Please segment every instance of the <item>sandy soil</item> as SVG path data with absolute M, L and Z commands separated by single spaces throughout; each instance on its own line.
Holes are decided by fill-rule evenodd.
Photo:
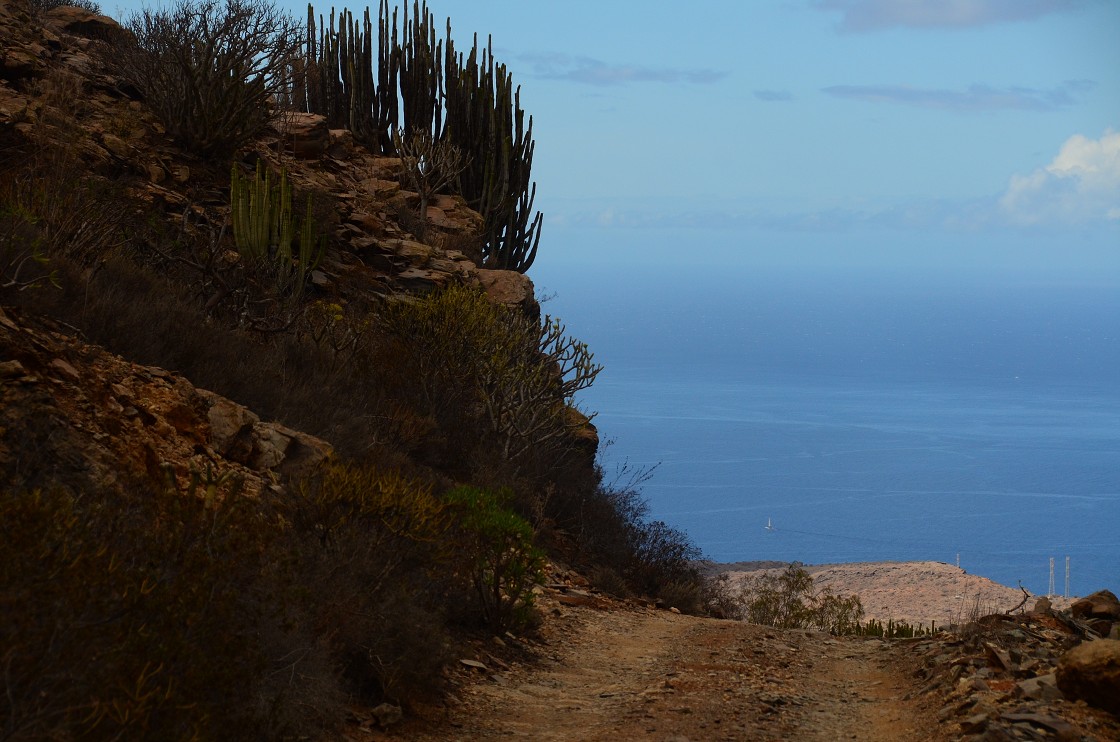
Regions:
M 829 588 L 838 595 L 860 595 L 866 619 L 905 621 L 912 624 L 920 623 L 927 626 L 933 621 L 941 626 L 967 619 L 974 610 L 980 615 L 1007 611 L 1020 604 L 1024 597 L 1023 590 L 999 584 L 945 563 L 927 562 L 879 562 L 821 565 L 806 565 L 805 569 L 812 574 L 818 589 Z M 772 563 L 738 563 L 720 566 L 734 581 L 742 580 L 774 568 Z M 1052 598 L 1054 608 L 1066 608 L 1073 599 Z M 1031 596 L 1024 607 L 1029 610 L 1038 597 Z

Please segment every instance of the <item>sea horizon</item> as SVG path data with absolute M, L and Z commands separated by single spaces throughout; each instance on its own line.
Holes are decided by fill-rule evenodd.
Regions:
M 585 278 L 576 290 L 545 305 L 591 346 L 606 368 L 580 404 L 592 412 L 605 445 L 602 456 L 608 482 L 617 468 L 653 471 L 642 487 L 652 516 L 686 532 L 711 560 L 721 562 L 768 560 L 813 564 L 877 561 L 936 561 L 953 564 L 1011 587 L 1021 584 L 1036 595 L 1048 592 L 1049 559 L 1054 558 L 1056 593 L 1064 592 L 1065 558 L 1070 557 L 1071 595 L 1120 587 L 1120 396 L 1118 332 L 1120 292 L 1109 286 L 970 281 L 912 274 L 796 280 L 787 270 L 720 275 L 696 290 L 680 275 L 649 272 L 610 293 Z

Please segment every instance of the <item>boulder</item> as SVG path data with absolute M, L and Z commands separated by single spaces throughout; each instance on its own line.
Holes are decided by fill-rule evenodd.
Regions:
M 308 472 L 333 453 L 330 444 L 313 436 L 273 423 L 261 422 L 257 415 L 243 406 L 206 390 L 198 389 L 198 393 L 209 405 L 207 415 L 210 426 L 210 443 L 216 452 L 226 458 L 259 471 L 274 470 L 286 475 L 297 476 Z
M 1056 675 L 1057 685 L 1067 699 L 1084 701 L 1114 714 L 1120 714 L 1120 641 L 1107 639 L 1084 642 L 1068 652 L 1059 659 Z
M 318 159 L 327 151 L 331 144 L 331 136 L 324 116 L 316 114 L 297 112 L 286 112 L 277 127 L 284 133 L 294 155 L 301 159 Z
M 1114 622 L 1120 622 L 1120 601 L 1110 590 L 1101 590 L 1076 601 L 1069 607 L 1073 617 L 1085 620 L 1094 619 L 1101 619 Z
M 493 302 L 520 308 L 530 317 L 535 319 L 539 317 L 540 308 L 535 298 L 533 282 L 526 275 L 515 271 L 486 269 L 479 268 L 476 272 L 477 279 L 485 292 Z
M 81 37 L 108 40 L 128 34 L 118 23 L 108 16 L 97 14 L 82 8 L 71 6 L 61 6 L 50 9 L 46 15 L 49 23 L 56 29 Z

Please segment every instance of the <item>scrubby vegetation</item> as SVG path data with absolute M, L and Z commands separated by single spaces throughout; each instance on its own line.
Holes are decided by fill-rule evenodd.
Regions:
M 531 632 L 536 621 L 532 589 L 543 579 L 547 555 L 601 576 L 615 592 L 648 595 L 685 610 L 700 610 L 704 601 L 695 548 L 685 534 L 650 518 L 636 477 L 608 483 L 595 462 L 595 433 L 574 399 L 600 372 L 591 350 L 554 318 L 493 303 L 477 288 L 455 283 L 424 295 L 326 293 L 310 283 L 310 274 L 333 244 L 329 195 L 292 185 L 257 139 L 282 105 L 344 110 L 357 138 L 378 153 L 398 141 L 417 190 L 456 190 L 483 212 L 486 263 L 527 270 L 541 234 L 528 180 L 533 143 L 508 75 L 489 53 L 443 56 L 447 87 L 435 80 L 430 13 L 415 5 L 404 44 L 393 43 L 387 5 L 382 7 L 380 67 L 373 68 L 369 42 L 352 47 L 331 24 L 309 47 L 292 40 L 292 21 L 265 1 L 182 1 L 166 10 L 144 10 L 129 22 L 135 37 L 95 41 L 127 100 L 113 125 L 128 131 L 138 110 L 154 113 L 166 133 L 159 156 L 191 160 L 191 181 L 180 201 L 139 201 L 134 187 L 151 174 L 118 159 L 93 168 L 82 155 L 91 98 L 77 74 L 59 72 L 28 82 L 24 92 L 41 103 L 30 128 L 0 125 L 0 301 L 137 363 L 169 368 L 267 418 L 326 439 L 335 446 L 335 459 L 315 474 L 244 495 L 239 481 L 200 470 L 181 488 L 152 461 L 147 477 L 98 479 L 64 448 L 80 431 L 56 435 L 64 421 L 29 413 L 0 428 L 0 451 L 22 446 L 11 470 L 0 470 L 0 737 L 7 739 L 270 739 L 319 737 L 339 723 L 345 702 L 407 702 L 440 690 L 442 668 L 464 637 L 501 631 Z M 430 171 L 418 152 L 436 140 L 465 153 L 456 167 Z M 371 101 L 396 101 L 398 89 L 407 105 L 405 125 Z M 440 118 L 438 101 L 474 106 Z M 365 92 L 340 77 L 358 70 L 360 60 Z
M 863 610 L 859 596 L 836 596 L 829 590 L 815 591 L 812 577 L 799 563 L 793 563 L 781 572 L 760 574 L 742 586 L 742 617 L 749 622 L 784 628 L 812 628 L 837 634 L 859 633 Z
M 906 638 L 934 633 L 938 628 L 932 624 L 928 627 L 890 619 L 886 623 L 873 619 L 863 622 L 863 608 L 859 596 L 842 596 L 834 594 L 830 589 L 816 590 L 812 576 L 796 561 L 780 571 L 766 572 L 744 582 L 737 591 L 731 588 L 725 575 L 715 580 L 715 586 L 710 595 L 710 607 L 726 617 L 739 618 L 755 623 L 783 628 L 811 628 L 839 635 L 876 636 L 886 638 Z

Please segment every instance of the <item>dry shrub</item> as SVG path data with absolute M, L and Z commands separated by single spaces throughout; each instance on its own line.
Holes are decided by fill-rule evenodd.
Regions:
M 257 694 L 261 670 L 268 664 L 268 650 L 259 643 L 260 627 L 272 618 L 263 600 L 265 584 L 257 578 L 270 530 L 260 526 L 252 504 L 233 493 L 219 504 L 208 505 L 200 498 L 151 492 L 70 495 L 64 491 L 4 491 L 0 495 L 4 538 L 0 539 L 0 569 L 5 621 L 0 622 L 5 738 L 162 739 L 262 738 Z
M 103 13 L 100 5 L 92 0 L 29 0 L 28 4 L 34 13 L 39 14 L 44 14 L 48 11 L 58 7 L 63 7 L 70 6 L 77 7 L 99 15 Z
M 440 685 L 434 681 L 447 657 L 447 640 L 437 602 L 442 581 L 427 570 L 445 558 L 444 536 L 451 525 L 447 505 L 432 493 L 431 483 L 369 465 L 333 463 L 319 475 L 300 484 L 299 493 L 289 499 L 284 512 L 293 527 L 291 553 L 296 555 L 299 584 L 310 591 L 308 603 L 313 606 L 314 633 L 328 638 L 332 651 L 350 684 L 350 690 L 372 700 L 391 698 L 397 700 L 431 692 Z
M 56 738 L 161 740 L 322 738 L 339 724 L 345 699 L 404 701 L 438 690 L 450 645 L 439 606 L 459 593 L 431 572 L 448 561 L 442 536 L 448 527 L 447 507 L 423 481 L 370 467 L 333 464 L 295 493 L 243 497 L 235 480 L 213 481 L 200 474 L 187 492 L 144 485 L 123 491 L 50 489 L 0 491 L 0 676 L 0 736 L 14 740 Z
M 783 628 L 814 628 L 836 634 L 860 633 L 863 610 L 859 596 L 836 596 L 828 589 L 815 593 L 813 578 L 800 563 L 793 562 L 780 572 L 765 572 L 742 583 L 741 600 L 743 604 L 743 618 L 752 623 Z
M 115 184 L 97 176 L 89 175 L 82 161 L 81 141 L 86 135 L 82 127 L 82 119 L 88 104 L 81 80 L 73 73 L 57 68 L 36 83 L 37 118 L 28 138 L 10 150 L 0 165 L 0 287 L 19 288 L 41 284 L 49 274 L 51 259 L 63 257 L 90 264 L 112 253 L 122 245 L 124 213 L 117 202 L 121 191 Z
M 140 92 L 172 137 L 186 148 L 201 155 L 228 155 L 261 131 L 269 120 L 268 102 L 290 88 L 289 67 L 300 46 L 300 28 L 293 19 L 267 0 L 179 0 L 169 8 L 157 10 L 146 8 L 133 15 L 126 24 L 135 42 L 122 42 L 115 51 L 121 72 Z

